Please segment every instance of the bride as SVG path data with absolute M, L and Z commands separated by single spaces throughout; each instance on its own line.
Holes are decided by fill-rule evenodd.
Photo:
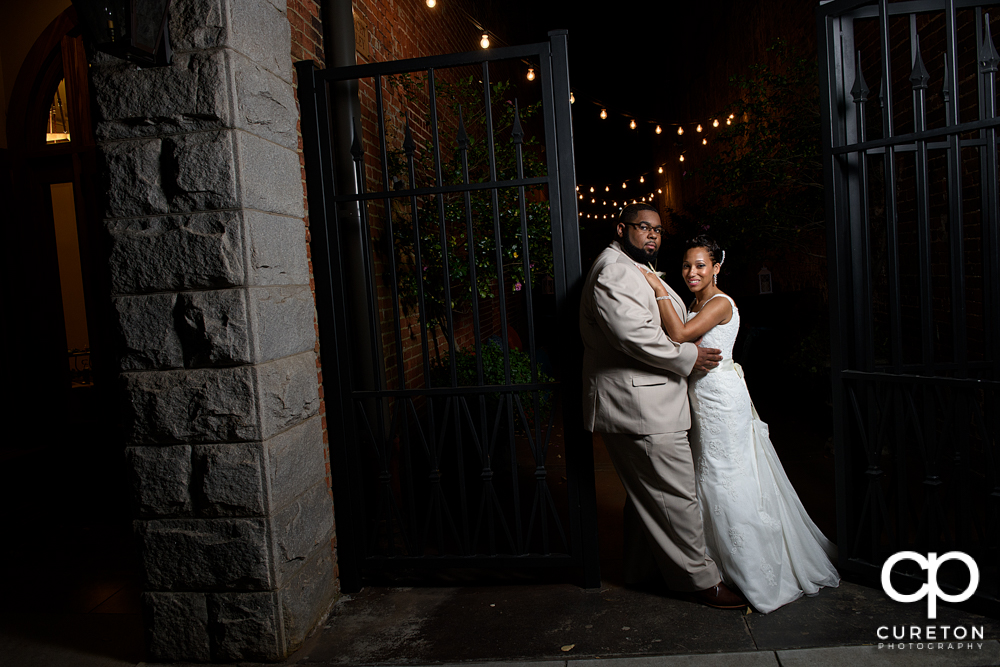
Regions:
M 681 273 L 694 298 L 684 323 L 670 305 L 664 283 L 651 271 L 644 275 L 658 297 L 661 324 L 675 342 L 694 341 L 723 351 L 723 362 L 709 373 L 692 374 L 688 387 L 693 419 L 690 440 L 696 468 L 696 487 L 703 518 L 707 550 L 718 566 L 726 583 L 737 587 L 756 610 L 765 614 L 804 595 L 815 595 L 822 586 L 838 587 L 840 577 L 831 562 L 837 550 L 810 519 L 786 476 L 769 439 L 767 425 L 758 418 L 739 367 L 733 362 L 732 352 L 739 327 L 739 312 L 733 300 L 717 287 L 717 277 L 725 256 L 717 244 L 704 235 L 688 241 Z

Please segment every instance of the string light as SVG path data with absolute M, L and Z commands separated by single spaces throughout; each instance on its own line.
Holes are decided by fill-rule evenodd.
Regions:
M 700 124 L 698 124 L 696 128 L 697 133 L 701 133 L 703 130 L 702 125 Z
M 534 69 L 529 67 L 527 75 L 527 79 L 528 81 L 532 81 L 536 78 L 535 77 Z
M 719 123 L 718 119 L 714 119 L 713 122 L 713 127 L 715 127 L 715 128 L 719 127 Z
M 702 145 L 707 145 L 707 138 L 703 138 L 702 141 Z
M 490 44 L 489 37 L 487 33 L 483 33 L 482 38 L 480 42 L 481 48 L 485 49 L 489 48 Z
M 625 189 L 627 188 L 627 185 L 624 181 L 622 184 L 622 188 Z
M 657 125 L 655 129 L 655 133 L 658 135 L 662 133 L 662 129 L 660 125 Z
M 639 182 L 642 183 L 644 183 L 644 177 L 642 176 L 640 176 Z
M 594 203 L 596 203 L 596 199 L 594 198 L 592 198 L 591 201 L 592 205 Z
M 684 130 L 682 126 L 678 126 L 677 134 L 679 135 L 683 135 L 684 134 Z
M 635 130 L 637 126 L 635 121 L 636 120 L 632 119 L 629 125 L 630 129 Z
M 683 154 L 681 155 L 680 156 L 679 161 L 681 162 L 685 161 L 685 158 Z
M 659 189 L 657 190 L 658 194 L 662 194 L 662 189 Z
M 590 192 L 593 193 L 594 193 L 595 189 L 592 185 L 590 188 Z
M 436 5 L 436 0 L 426 0 L 426 5 L 430 8 L 434 8 Z
M 663 172 L 663 168 L 661 165 L 658 169 L 658 173 L 662 174 Z
M 573 104 L 575 103 L 575 97 L 571 90 L 570 101 L 570 103 Z
M 605 206 L 607 205 L 607 202 L 606 201 L 602 201 L 602 205 Z
M 581 200 L 585 197 L 581 194 L 579 196 L 580 201 Z
M 608 115 L 606 109 L 602 108 L 601 112 L 600 113 L 600 117 L 603 121 L 603 119 L 607 119 Z
M 610 187 L 608 186 L 605 187 L 605 192 L 610 192 Z

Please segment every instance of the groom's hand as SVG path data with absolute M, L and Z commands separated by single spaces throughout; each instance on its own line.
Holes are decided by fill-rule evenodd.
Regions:
M 695 364 L 694 369 L 706 372 L 717 366 L 722 359 L 721 350 L 713 348 L 702 348 L 698 347 L 698 356 Z

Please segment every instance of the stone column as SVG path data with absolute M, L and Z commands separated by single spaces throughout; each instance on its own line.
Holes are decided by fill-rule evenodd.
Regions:
M 112 297 L 122 344 L 121 377 L 126 403 L 125 436 L 138 517 L 135 524 L 144 582 L 143 600 L 151 657 L 157 660 L 277 660 L 294 650 L 327 613 L 336 596 L 333 513 L 319 411 L 314 303 L 309 284 L 288 22 L 284 0 L 174 0 L 171 10 L 172 67 L 141 68 L 98 53 L 91 66 L 96 132 L 107 191 L 104 225 L 109 236 Z

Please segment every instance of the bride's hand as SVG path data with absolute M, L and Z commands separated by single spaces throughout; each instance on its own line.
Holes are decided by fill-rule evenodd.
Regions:
M 658 293 L 662 291 L 664 294 L 662 283 L 655 273 L 647 269 L 640 267 L 647 282 L 654 291 Z

